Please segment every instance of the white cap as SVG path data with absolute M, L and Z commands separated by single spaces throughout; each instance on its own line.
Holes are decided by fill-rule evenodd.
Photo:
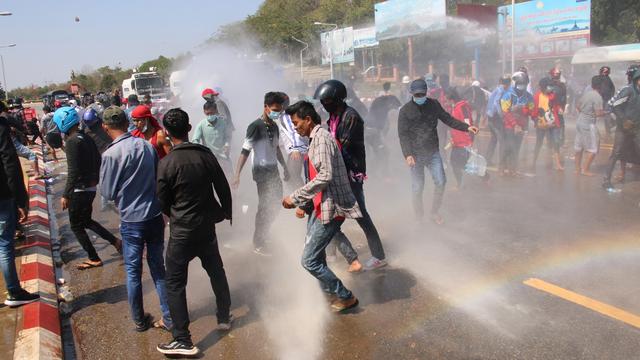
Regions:
M 410 83 L 410 77 L 405 75 L 404 77 L 403 75 L 402 82 L 403 84 L 407 84 Z
M 480 86 L 480 85 L 479 81 L 476 80 L 472 82 L 471 86 Z

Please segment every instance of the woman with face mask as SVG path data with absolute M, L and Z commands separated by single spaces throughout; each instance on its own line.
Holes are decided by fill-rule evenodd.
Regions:
M 171 144 L 168 140 L 166 135 L 159 123 L 152 115 L 149 107 L 144 105 L 138 105 L 131 113 L 131 118 L 136 128 L 131 132 L 132 136 L 142 138 L 150 142 L 156 151 L 160 160 L 171 150 Z

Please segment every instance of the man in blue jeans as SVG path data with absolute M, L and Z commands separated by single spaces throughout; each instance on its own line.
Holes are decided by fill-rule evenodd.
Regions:
M 418 79 L 411 82 L 410 91 L 413 96 L 412 100 L 406 104 L 400 109 L 398 121 L 398 133 L 403 154 L 407 164 L 411 168 L 413 203 L 416 217 L 420 220 L 424 217 L 423 195 L 425 180 L 425 167 L 429 168 L 435 187 L 430 219 L 439 225 L 445 223 L 439 212 L 443 198 L 446 180 L 442 158 L 439 151 L 439 140 L 437 130 L 439 120 L 451 128 L 462 131 L 468 131 L 474 134 L 478 133 L 478 128 L 457 120 L 447 113 L 436 99 L 427 98 L 428 84 L 422 79 Z
M 115 201 L 120 213 L 121 223 L 120 229 L 123 245 L 123 253 L 127 278 L 126 282 L 131 314 L 136 326 L 136 331 L 145 331 L 152 326 L 152 317 L 143 308 L 142 281 L 141 283 L 143 250 L 147 246 L 147 261 L 156 290 L 159 297 L 161 310 L 163 314 L 162 319 L 153 323 L 154 327 L 162 328 L 168 330 L 173 326 L 169 311 L 165 283 L 165 269 L 163 257 L 164 241 L 164 222 L 156 192 L 156 172 L 158 160 L 156 153 L 151 144 L 142 139 L 133 137 L 127 132 L 129 121 L 123 110 L 115 106 L 111 106 L 103 112 L 103 125 L 113 142 L 103 154 L 100 172 L 100 192 L 106 199 Z
M 15 264 L 15 245 L 14 238 L 17 222 L 24 222 L 27 218 L 28 195 L 25 186 L 20 163 L 17 156 L 16 151 L 10 136 L 10 128 L 4 113 L 8 110 L 5 103 L 0 101 L 0 127 L 0 267 L 3 274 L 7 292 L 7 298 L 3 304 L 11 307 L 23 305 L 38 300 L 40 295 L 29 293 L 21 287 L 18 277 Z

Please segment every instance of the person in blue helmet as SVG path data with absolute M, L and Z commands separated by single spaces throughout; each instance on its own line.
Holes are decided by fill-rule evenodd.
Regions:
M 94 141 L 79 128 L 80 122 L 79 116 L 76 110 L 70 107 L 62 107 L 54 112 L 53 121 L 62 134 L 66 136 L 65 152 L 67 157 L 68 174 L 65 188 L 61 201 L 62 210 L 69 210 L 69 217 L 70 227 L 83 249 L 88 253 L 88 259 L 77 265 L 79 271 L 102 266 L 103 264 L 85 230 L 90 229 L 114 246 L 118 252 L 122 253 L 122 242 L 96 221 L 92 219 L 92 205 L 95 198 L 99 177 L 99 172 L 101 160 L 99 152 Z

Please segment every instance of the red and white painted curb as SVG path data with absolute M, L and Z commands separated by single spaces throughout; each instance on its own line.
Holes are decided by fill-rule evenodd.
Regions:
M 28 218 L 25 228 L 26 240 L 18 243 L 16 249 L 20 251 L 20 255 L 16 258 L 20 260 L 19 277 L 24 288 L 30 292 L 37 292 L 41 297 L 39 301 L 25 305 L 18 309 L 22 313 L 18 316 L 17 333 L 14 350 L 14 360 L 50 360 L 63 358 L 60 319 L 58 305 L 58 298 L 56 284 L 55 268 L 52 256 L 49 215 L 46 183 L 42 180 L 29 180 L 29 187 L 30 204 Z M 42 165 L 42 155 L 40 151 L 36 152 Z

